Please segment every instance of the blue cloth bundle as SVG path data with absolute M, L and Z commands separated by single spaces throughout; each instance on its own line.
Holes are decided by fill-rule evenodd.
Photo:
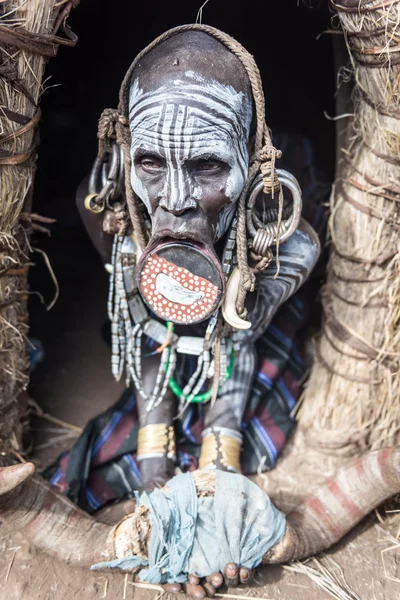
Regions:
M 149 509 L 152 527 L 148 560 L 136 556 L 117 559 L 113 561 L 94 565 L 92 569 L 115 567 L 127 572 L 142 565 L 139 575 L 140 580 L 155 584 L 178 582 L 185 582 L 189 573 L 202 577 L 224 569 L 227 563 L 232 562 L 251 569 L 259 565 L 264 554 L 284 537 L 286 526 L 285 517 L 272 503 L 267 495 L 255 484 L 242 475 L 216 471 L 216 487 L 214 496 L 197 498 L 195 483 L 190 473 L 176 476 L 166 484 L 166 491 L 155 490 L 149 494 L 143 492 L 138 499 L 138 505 L 143 505 Z

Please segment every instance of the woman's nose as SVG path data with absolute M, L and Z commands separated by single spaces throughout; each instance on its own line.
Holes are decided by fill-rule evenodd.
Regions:
M 195 200 L 188 195 L 175 194 L 171 194 L 166 197 L 162 198 L 159 203 L 160 207 L 176 216 L 179 216 L 186 212 L 190 210 L 194 210 L 197 208 L 197 204 Z
M 168 170 L 163 195 L 159 203 L 159 206 L 176 216 L 180 216 L 187 211 L 192 210 L 197 208 L 197 203 L 192 196 L 191 191 L 190 177 L 185 169 L 178 168 Z
M 181 208 L 176 207 L 168 209 L 167 208 L 168 212 L 169 212 L 175 216 L 180 216 L 187 212 L 192 211 L 196 208 L 196 204 L 195 206 L 190 205 L 190 206 L 181 207 Z

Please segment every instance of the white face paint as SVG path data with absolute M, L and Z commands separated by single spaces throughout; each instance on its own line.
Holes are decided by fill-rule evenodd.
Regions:
M 131 85 L 129 106 L 131 138 L 131 186 L 145 204 L 150 216 L 158 205 L 170 211 L 184 211 L 210 201 L 210 192 L 206 190 L 204 179 L 190 167 L 196 161 L 217 161 L 226 166 L 225 175 L 217 192 L 224 195 L 220 209 L 216 235 L 220 238 L 228 227 L 234 212 L 235 204 L 245 184 L 248 168 L 248 153 L 247 144 L 250 132 L 252 109 L 250 101 L 244 94 L 216 81 L 209 81 L 190 71 L 185 74 L 186 80 L 178 79 L 153 91 L 145 93 L 140 89 L 138 79 Z M 163 162 L 165 174 L 161 188 L 155 191 L 138 174 L 134 163 L 139 154 L 159 157 Z

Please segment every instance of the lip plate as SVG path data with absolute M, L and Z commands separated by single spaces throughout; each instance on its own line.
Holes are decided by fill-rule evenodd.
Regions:
M 216 258 L 201 244 L 188 240 L 178 240 L 170 238 L 164 239 L 161 243 L 157 243 L 146 249 L 140 259 L 137 269 L 137 282 L 140 293 L 144 301 L 153 313 L 165 321 L 171 321 L 178 324 L 188 325 L 203 322 L 209 318 L 221 304 L 224 292 L 225 284 L 220 265 Z M 194 318 L 189 321 L 176 320 L 163 313 L 161 313 L 147 297 L 143 287 L 142 280 L 143 272 L 150 258 L 155 255 L 162 258 L 178 268 L 183 268 L 194 275 L 206 280 L 215 286 L 218 290 L 218 294 L 212 306 L 206 313 L 199 318 Z M 182 305 L 176 303 L 176 307 L 181 307 Z

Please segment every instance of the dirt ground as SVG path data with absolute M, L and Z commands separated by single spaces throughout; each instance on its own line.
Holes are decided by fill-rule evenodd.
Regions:
M 32 315 L 32 332 L 41 339 L 45 347 L 45 359 L 34 375 L 31 393 L 44 409 L 54 416 L 81 427 L 93 416 L 103 410 L 117 399 L 121 389 L 112 379 L 109 366 L 109 351 L 101 336 L 101 327 L 105 320 L 107 280 L 100 263 L 93 259 L 92 249 L 83 241 L 77 238 L 67 254 L 62 252 L 53 257 L 53 267 L 60 277 L 61 296 L 54 309 L 44 318 Z M 396 537 L 400 523 L 399 515 L 381 510 L 379 514 L 371 515 L 330 554 L 307 563 L 314 571 L 314 580 L 308 575 L 278 567 L 260 568 L 253 587 L 229 590 L 229 594 L 273 600 L 322 600 L 334 597 L 344 600 L 396 600 L 400 595 L 400 561 L 400 545 Z M 121 600 L 125 599 L 154 600 L 160 595 L 160 591 L 135 588 L 130 577 L 119 574 L 95 573 L 67 566 L 31 547 L 21 535 L 17 534 L 10 538 L 0 538 L 0 600 Z M 76 434 L 35 417 L 32 422 L 32 433 L 35 443 L 33 458 L 39 469 L 49 464 L 59 453 L 72 445 Z M 325 586 L 336 582 L 340 590 L 333 596 L 315 583 L 315 577 L 319 577 Z M 389 509 L 396 512 L 398 506 L 394 502 Z

